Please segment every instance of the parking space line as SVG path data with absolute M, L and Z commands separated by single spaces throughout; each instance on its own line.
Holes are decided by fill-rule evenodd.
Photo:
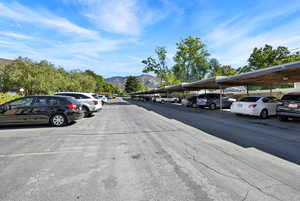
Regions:
M 0 155 L 0 158 L 10 158 L 17 157 L 28 156 L 32 156 L 49 155 L 62 154 L 71 153 L 82 152 L 82 150 L 78 150 L 79 149 L 75 150 L 65 150 L 61 151 L 45 152 L 38 152 L 24 153 L 10 154 L 6 154 Z

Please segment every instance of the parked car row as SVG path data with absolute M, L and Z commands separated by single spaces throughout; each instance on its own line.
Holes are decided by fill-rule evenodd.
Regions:
M 229 108 L 230 112 L 234 113 L 238 115 L 244 115 L 257 116 L 263 119 L 265 119 L 271 116 L 277 116 L 279 120 L 284 121 L 288 120 L 290 118 L 300 118 L 300 93 L 290 93 L 283 96 L 280 100 L 274 97 L 270 96 L 253 96 L 243 97 L 238 100 L 223 95 L 220 100 L 220 94 L 214 93 L 209 93 L 203 94 L 197 96 L 193 96 L 186 98 L 181 101 L 182 105 L 187 107 L 200 108 L 204 108 L 206 107 L 212 110 L 222 107 L 223 108 Z M 177 97 L 157 96 L 152 98 L 152 102 L 165 103 L 175 103 L 180 101 Z M 142 97 L 141 100 L 146 100 L 146 99 Z
M 85 117 L 91 116 L 92 113 L 97 112 L 102 109 L 103 101 L 103 97 L 97 95 L 92 93 L 64 92 L 60 92 L 55 94 L 52 96 L 28 96 L 16 99 L 0 105 L 0 125 L 25 124 L 41 124 L 48 123 L 52 125 L 57 127 L 64 126 L 82 118 Z
M 222 105 L 222 108 L 230 108 L 231 104 L 237 100 L 226 96 L 222 96 L 221 102 L 220 101 L 220 94 L 214 93 L 209 93 L 207 94 L 202 94 L 197 96 L 193 96 L 182 100 L 182 104 L 188 107 L 194 107 L 194 108 L 198 107 L 203 108 L 207 107 L 212 110 L 219 108 L 220 108 L 220 102 Z

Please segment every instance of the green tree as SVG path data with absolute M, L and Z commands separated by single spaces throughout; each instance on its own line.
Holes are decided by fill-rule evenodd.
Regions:
M 162 81 L 165 75 L 168 74 L 169 71 L 166 60 L 167 52 L 165 48 L 163 47 L 157 47 L 155 50 L 155 51 L 157 58 L 158 59 L 152 58 L 154 57 L 149 57 L 141 62 L 145 65 L 143 72 L 145 73 L 152 72 L 154 72 L 161 80 Z
M 125 86 L 125 90 L 127 93 L 131 93 L 133 92 L 140 91 L 138 90 L 142 87 L 141 86 L 139 82 L 135 76 L 129 76 L 126 81 Z
M 221 65 L 217 59 L 213 58 L 211 59 L 210 59 L 209 63 L 209 67 L 208 72 L 209 70 L 208 76 L 211 77 L 219 76 L 222 72 L 221 69 Z
M 263 48 L 259 48 L 255 47 L 250 56 L 248 60 L 249 64 L 247 65 L 249 66 L 248 70 L 256 70 L 272 66 L 300 60 L 300 56 L 299 53 L 297 53 L 291 54 L 287 47 L 281 46 L 274 48 L 270 45 L 266 44 Z
M 177 51 L 175 56 L 174 57 L 175 64 L 172 70 L 173 70 L 174 73 L 178 80 L 184 81 L 188 81 L 199 80 L 204 78 L 207 72 L 209 66 L 208 63 L 207 58 L 209 54 L 204 43 L 202 42 L 200 38 L 188 37 L 176 44 L 177 46 Z
M 173 85 L 181 83 L 181 81 L 177 79 L 174 73 L 171 72 L 167 74 L 163 77 L 164 82 L 161 83 L 161 86 L 166 86 Z
M 209 77 L 224 76 L 231 76 L 237 74 L 237 71 L 229 65 L 223 65 L 223 66 L 219 63 L 217 59 L 213 58 L 209 61 L 209 71 L 208 75 Z

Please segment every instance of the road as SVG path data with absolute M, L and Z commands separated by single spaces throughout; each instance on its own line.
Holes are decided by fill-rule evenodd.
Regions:
M 193 109 L 175 105 L 166 105 L 129 101 L 125 101 L 118 99 L 104 106 L 103 111 L 97 113 L 94 117 L 81 120 L 75 124 L 66 127 L 56 128 L 45 126 L 31 126 L 9 127 L 0 128 L 0 201 L 67 201 L 71 200 L 90 201 L 207 201 L 215 200 L 222 201 L 261 201 L 279 201 L 300 201 L 300 126 L 299 122 L 293 122 L 281 123 L 274 119 L 262 121 L 258 119 L 246 117 L 238 117 L 224 112 Z

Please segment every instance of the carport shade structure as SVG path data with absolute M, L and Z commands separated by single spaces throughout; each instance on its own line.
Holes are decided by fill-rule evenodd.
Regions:
M 266 86 L 270 86 L 274 84 L 282 84 L 289 83 L 300 82 L 300 61 L 296 61 L 298 62 L 294 62 L 286 64 L 279 65 L 250 72 L 244 73 L 237 75 L 228 77 L 224 77 L 220 79 L 217 80 L 217 83 L 223 86 L 234 86 L 251 85 Z

